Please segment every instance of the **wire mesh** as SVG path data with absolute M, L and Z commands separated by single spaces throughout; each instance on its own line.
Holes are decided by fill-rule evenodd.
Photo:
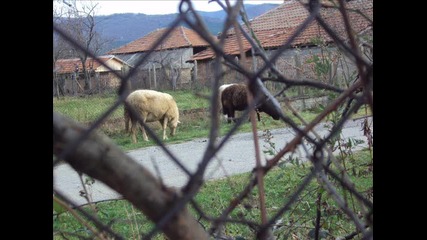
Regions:
M 144 239 L 159 238 L 163 234 L 170 239 L 352 239 L 373 239 L 373 198 L 372 181 L 363 187 L 356 184 L 354 178 L 367 175 L 372 169 L 373 134 L 371 123 L 367 117 L 361 128 L 367 139 L 370 156 L 363 164 L 354 159 L 353 147 L 358 144 L 358 140 L 340 138 L 344 125 L 351 121 L 354 114 L 365 106 L 372 111 L 372 96 L 373 68 L 371 35 L 373 22 L 372 17 L 372 1 L 359 0 L 349 1 L 284 1 L 284 5 L 297 2 L 307 9 L 307 15 L 277 48 L 265 50 L 257 35 L 260 29 L 252 29 L 241 0 L 232 5 L 227 2 L 212 1 L 221 6 L 227 14 L 223 26 L 222 33 L 217 40 L 213 38 L 200 15 L 193 9 L 192 1 L 182 0 L 179 9 L 179 14 L 160 38 L 155 41 L 151 49 L 126 72 L 114 73 L 121 83 L 108 92 L 109 98 L 104 95 L 79 97 L 97 101 L 93 108 L 79 106 L 72 96 L 55 104 L 54 115 L 54 167 L 64 162 L 81 174 L 87 175 L 103 182 L 118 192 L 144 215 L 137 223 L 148 222 L 149 227 L 139 228 L 134 236 L 124 236 L 114 227 L 114 223 L 123 219 L 117 218 L 99 220 L 97 214 L 76 205 L 61 193 L 62 189 L 54 189 L 54 200 L 81 212 L 94 227 L 89 236 L 105 239 Z M 145 65 L 156 48 L 161 45 L 180 24 L 185 24 L 207 42 L 215 58 L 209 61 L 210 78 L 197 86 L 197 78 L 193 79 L 191 90 L 196 90 L 202 85 L 208 86 L 211 90 L 207 97 L 208 101 L 203 117 L 208 118 L 209 126 L 205 150 L 202 155 L 193 157 L 200 159 L 194 172 L 187 168 L 185 162 L 170 150 L 168 144 L 131 108 L 140 125 L 146 129 L 148 135 L 168 156 L 170 162 L 181 170 L 188 179 L 180 189 L 172 189 L 163 184 L 161 173 L 155 176 L 144 167 L 137 164 L 113 142 L 98 132 L 122 131 L 123 106 L 128 95 L 133 77 L 138 76 L 138 66 Z M 209 189 L 209 184 L 205 179 L 210 164 L 217 164 L 217 171 L 227 172 L 217 155 L 230 141 L 239 128 L 249 119 L 252 130 L 252 139 L 255 151 L 254 168 L 236 183 L 228 178 L 221 186 L 229 190 L 229 194 L 222 195 Z M 250 90 L 248 107 L 231 127 L 220 137 L 219 86 L 230 79 L 240 79 Z M 253 109 L 264 101 L 272 103 L 271 108 L 278 113 L 283 126 L 289 126 L 294 135 L 293 139 L 282 146 L 271 145 L 272 131 L 267 129 L 263 135 L 269 145 L 267 159 L 261 160 L 262 147 L 257 134 L 258 128 Z M 297 110 L 288 103 L 290 93 L 301 91 L 308 95 L 324 91 L 328 96 L 328 100 L 320 112 L 309 122 L 305 121 Z M 90 51 L 59 25 L 54 23 L 54 33 L 59 35 L 77 50 L 86 52 L 89 57 L 96 59 L 96 54 Z M 325 38 L 331 39 L 331 43 L 325 45 L 319 40 L 317 45 L 304 48 L 294 44 L 314 29 Z M 368 22 L 371 30 L 355 34 L 351 24 L 355 14 Z M 321 137 L 316 128 L 325 124 L 325 120 L 329 120 L 328 133 Z M 340 28 L 328 21 L 333 13 L 340 15 Z M 229 54 L 228 41 L 235 41 L 236 55 Z M 209 201 L 222 202 L 218 209 L 209 209 Z M 308 155 L 308 161 L 303 163 L 298 156 L 298 150 Z M 201 190 L 210 192 L 211 200 L 201 199 Z M 285 108 L 300 119 L 298 123 L 284 112 Z M 298 174 L 289 174 L 296 168 L 300 169 Z M 363 165 L 362 170 L 354 170 L 356 165 Z M 348 6 L 363 6 L 354 10 Z M 101 62 L 106 69 L 114 69 Z M 85 192 L 88 202 L 92 206 L 91 200 Z M 272 199 L 281 200 L 271 204 Z M 243 24 L 239 24 L 239 18 L 243 19 Z M 110 128 L 104 129 L 108 121 Z

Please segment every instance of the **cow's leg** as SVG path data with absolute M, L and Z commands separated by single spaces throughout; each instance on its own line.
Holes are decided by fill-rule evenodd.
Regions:
M 125 107 L 124 114 L 125 128 L 125 132 L 128 133 L 129 133 L 129 123 L 130 119 L 129 112 Z
M 137 123 L 136 119 L 131 119 L 131 135 L 132 141 L 133 143 L 137 143 L 136 132 L 137 134 L 138 121 Z
M 224 106 L 224 103 L 223 106 L 223 115 L 226 116 L 227 122 L 228 123 L 232 122 L 231 121 L 230 116 L 230 112 L 228 108 L 229 107 Z
M 148 137 L 145 130 L 144 126 L 141 125 L 141 129 L 143 136 L 144 141 L 148 141 Z M 144 116 L 142 120 L 143 120 L 143 123 L 146 123 L 147 116 Z
M 235 124 L 236 120 L 235 115 L 235 111 L 233 108 L 231 111 L 230 109 L 230 115 L 231 119 Z
M 227 119 L 228 122 L 228 112 L 225 106 L 222 104 L 222 114 L 224 115 L 224 119 Z
M 144 141 L 148 141 L 148 137 L 146 133 L 145 129 L 142 125 L 141 128 L 141 129 Z
M 227 123 L 231 123 L 231 122 L 233 118 L 232 110 L 228 109 L 227 112 Z
M 173 136 L 175 136 L 176 131 L 176 127 L 172 127 L 174 126 L 170 127 L 170 131 L 171 131 L 170 135 Z
M 160 124 L 162 124 L 163 134 L 163 140 L 168 139 L 167 134 L 166 136 L 166 131 L 168 120 L 168 118 L 166 117 L 163 118 L 163 123 Z

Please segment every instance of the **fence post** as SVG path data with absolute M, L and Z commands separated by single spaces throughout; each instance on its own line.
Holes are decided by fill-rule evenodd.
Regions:
M 152 89 L 152 75 L 151 70 L 152 72 L 151 65 L 151 64 L 146 65 L 148 66 L 148 71 L 147 69 L 148 73 L 147 77 L 148 79 L 148 85 L 149 89 Z
M 56 94 L 59 99 L 59 79 L 57 73 L 54 73 L 54 81 L 56 93 Z
M 301 72 L 302 68 L 300 59 L 298 54 L 297 52 L 294 56 L 294 58 L 296 69 L 296 79 L 301 79 L 302 72 L 301 74 Z M 298 89 L 298 96 L 300 97 L 304 95 L 304 91 L 303 86 L 299 86 Z
M 75 87 L 76 83 L 75 85 L 74 81 L 77 81 L 76 73 L 73 73 L 72 78 L 71 76 L 72 86 L 72 95 L 76 95 L 75 92 Z
M 99 78 L 99 73 L 95 71 L 94 72 L 94 78 L 98 88 L 98 93 L 100 94 L 102 93 L 101 86 L 101 82 Z
M 194 62 L 194 82 L 197 83 L 198 81 L 198 63 L 196 59 Z
M 157 85 L 156 74 L 156 67 L 154 63 L 153 64 L 153 71 L 154 79 L 153 77 L 154 85 L 154 89 L 157 89 Z

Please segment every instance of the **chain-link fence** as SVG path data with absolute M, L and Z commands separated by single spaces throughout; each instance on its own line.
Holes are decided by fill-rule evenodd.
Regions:
M 123 106 L 130 91 L 141 88 L 154 88 L 149 69 L 145 78 L 137 67 L 146 65 L 152 51 L 147 53 L 137 61 L 134 68 L 113 73 L 119 80 L 119 85 L 107 94 L 90 90 L 91 97 L 84 96 L 54 99 L 54 168 L 64 162 L 80 173 L 101 181 L 119 193 L 145 216 L 136 231 L 138 237 L 123 235 L 114 224 L 126 220 L 112 216 L 104 218 L 97 208 L 78 207 L 61 192 L 65 189 L 54 189 L 54 202 L 64 207 L 84 224 L 87 234 L 54 229 L 54 236 L 66 238 L 74 235 L 86 238 L 117 239 L 140 238 L 145 239 L 158 238 L 162 234 L 171 239 L 373 239 L 373 198 L 372 179 L 368 178 L 367 186 L 356 181 L 356 177 L 372 176 L 372 153 L 373 135 L 370 123 L 367 119 L 362 126 L 369 152 L 368 160 L 361 164 L 351 148 L 357 142 L 340 139 L 343 127 L 363 105 L 372 110 L 373 99 L 372 18 L 372 0 L 335 1 L 285 1 L 281 6 L 289 16 L 284 23 L 279 19 L 274 20 L 279 25 L 271 29 L 248 20 L 241 0 L 232 5 L 214 0 L 227 12 L 222 33 L 214 40 L 190 1 L 182 0 L 179 14 L 160 38 L 156 40 L 151 49 L 157 48 L 167 39 L 172 30 L 183 23 L 209 43 L 209 53 L 214 57 L 209 60 L 198 58 L 197 54 L 192 57 L 193 68 L 182 75 L 179 68 L 157 79 L 161 83 L 170 83 L 172 72 L 179 76 L 191 75 L 187 84 L 159 84 L 155 89 L 165 91 L 184 89 L 193 91 L 208 87 L 205 119 L 209 124 L 205 153 L 195 157 L 201 160 L 193 172 L 185 167 L 185 159 L 180 159 L 168 150 L 168 143 L 164 141 L 138 116 L 138 122 L 147 129 L 147 134 L 169 156 L 170 162 L 179 167 L 189 180 L 181 189 L 173 189 L 165 186 L 161 178 L 137 163 L 98 130 L 110 120 L 116 131 L 123 128 Z M 232 140 L 233 135 L 244 123 L 250 116 L 255 153 L 255 167 L 239 187 L 231 180 L 225 182 L 221 189 L 230 189 L 231 196 L 214 197 L 222 203 L 220 208 L 200 198 L 201 191 L 211 185 L 204 180 L 208 164 L 213 163 L 221 164 L 215 155 Z M 283 127 L 290 126 L 295 137 L 281 147 L 271 144 L 268 150 L 269 158 L 263 162 L 260 157 L 262 149 L 259 143 L 254 108 L 263 101 L 271 103 L 271 110 L 278 114 Z M 240 119 L 219 137 L 220 114 L 218 102 L 218 88 L 222 83 L 241 82 L 247 84 L 251 97 L 247 110 L 243 111 Z M 328 96 L 320 112 L 311 121 L 306 121 L 295 108 L 286 101 L 290 96 Z M 78 50 L 85 51 L 92 58 L 98 58 L 59 25 L 54 24 L 54 32 Z M 292 18 L 296 7 L 306 9 L 306 15 L 301 19 Z M 309 161 L 302 163 L 295 156 L 297 151 L 305 151 Z M 324 124 L 328 120 L 328 133 L 322 137 L 316 129 Z M 267 39 L 281 41 L 274 47 L 266 48 Z M 54 81 L 54 95 L 60 96 L 58 81 Z M 298 118 L 299 124 L 286 114 L 285 110 Z M 263 136 L 268 139 L 274 137 L 268 129 Z M 270 203 L 272 196 L 279 196 L 280 202 Z M 137 77 L 146 81 L 136 82 Z M 286 28 L 293 23 L 295 28 Z M 298 173 L 289 176 L 289 171 Z M 107 69 L 112 67 L 101 63 Z M 87 98 L 88 102 L 78 101 Z

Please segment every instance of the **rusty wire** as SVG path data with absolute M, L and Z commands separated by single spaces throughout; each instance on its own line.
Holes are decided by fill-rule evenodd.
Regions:
M 269 59 L 264 51 L 248 33 L 239 25 L 239 29 L 255 51 L 264 60 L 264 64 L 254 72 L 250 71 L 235 61 L 222 50 L 225 39 L 225 33 L 220 37 L 218 42 L 214 41 L 208 31 L 202 19 L 193 7 L 190 0 L 182 0 L 179 8 L 180 12 L 164 35 L 156 41 L 152 48 L 154 49 L 162 43 L 176 26 L 183 23 L 187 24 L 209 43 L 216 56 L 214 61 L 215 79 L 212 83 L 213 94 L 210 100 L 212 121 L 206 152 L 200 158 L 200 163 L 196 171 L 192 173 L 181 164 L 183 160 L 179 159 L 170 152 L 167 147 L 145 123 L 138 116 L 138 122 L 147 129 L 148 134 L 162 150 L 166 152 L 172 162 L 181 168 L 189 177 L 187 184 L 182 188 L 182 193 L 170 207 L 169 211 L 156 221 L 154 226 L 149 232 L 145 234 L 143 239 L 149 239 L 164 228 L 166 224 L 189 204 L 194 206 L 201 216 L 212 223 L 208 232 L 212 236 L 219 236 L 217 230 L 221 225 L 231 222 L 237 222 L 253 227 L 257 232 L 257 236 L 261 239 L 267 239 L 266 233 L 285 212 L 290 210 L 293 204 L 302 192 L 315 177 L 322 183 L 322 185 L 340 206 L 342 211 L 354 221 L 356 232 L 362 234 L 364 239 L 372 239 L 372 225 L 363 222 L 350 208 L 346 206 L 337 190 L 330 182 L 329 176 L 336 180 L 341 186 L 354 195 L 372 212 L 373 208 L 372 202 L 363 197 L 354 187 L 348 184 L 348 180 L 331 170 L 323 152 L 328 146 L 328 141 L 340 132 L 343 126 L 351 118 L 351 113 L 359 109 L 362 105 L 367 104 L 372 108 L 372 96 L 370 87 L 372 80 L 372 64 L 362 58 L 352 35 L 345 5 L 345 1 L 339 0 L 339 10 L 342 14 L 347 31 L 350 37 L 350 43 L 344 42 L 322 18 L 318 13 L 321 6 L 318 1 L 311 0 L 306 4 L 310 13 L 288 40 Z M 254 169 L 252 177 L 244 189 L 222 212 L 219 216 L 208 216 L 197 204 L 194 198 L 204 183 L 203 177 L 209 163 L 215 159 L 215 154 L 229 141 L 231 137 L 243 123 L 259 99 L 255 99 L 247 110 L 243 112 L 243 116 L 225 135 L 220 142 L 217 142 L 218 130 L 218 110 L 215 104 L 218 100 L 218 87 L 223 73 L 221 67 L 223 63 L 247 77 L 249 86 L 260 83 L 260 78 L 265 71 L 272 70 L 278 78 L 264 80 L 283 84 L 285 89 L 294 86 L 307 86 L 326 90 L 340 94 L 314 120 L 301 128 L 289 118 L 282 115 L 281 120 L 290 126 L 296 133 L 295 138 L 273 157 L 267 160 L 267 164 L 263 168 Z M 318 22 L 334 41 L 337 47 L 356 64 L 360 78 L 347 89 L 343 89 L 310 79 L 291 79 L 280 72 L 274 65 L 279 56 L 290 47 L 293 41 L 314 21 Z M 279 161 L 285 154 L 294 151 L 304 139 L 313 145 L 314 149 L 311 155 L 312 169 L 294 192 L 290 194 L 289 200 L 272 216 L 263 224 L 229 218 L 230 214 L 253 190 L 258 183 L 256 175 L 260 170 L 263 175 L 267 175 L 272 168 L 278 165 Z M 61 160 L 65 159 L 78 148 L 80 144 L 110 116 L 114 110 L 123 105 L 128 94 L 126 87 L 130 77 L 135 73 L 135 69 L 147 60 L 152 50 L 137 62 L 135 67 L 125 76 L 118 75 L 121 79 L 121 84 L 118 90 L 118 99 L 93 123 L 73 142 L 66 146 L 54 162 L 54 166 Z M 361 87 L 365 87 L 364 97 L 355 98 L 356 102 L 348 113 L 343 115 L 327 136 L 322 139 L 314 138 L 309 134 L 327 115 L 336 110 L 348 100 L 354 96 L 354 92 Z M 227 0 L 226 5 L 219 1 L 212 1 L 219 4 L 228 14 L 224 24 L 223 32 L 228 32 L 238 21 L 239 14 L 242 14 L 241 1 L 232 7 Z M 53 30 L 77 49 L 86 50 L 75 39 L 54 23 Z M 97 226 L 110 233 L 118 239 L 123 238 L 115 234 L 112 230 L 93 219 Z M 97 58 L 93 53 L 87 52 L 90 57 Z M 183 11 L 185 3 L 187 9 Z M 101 62 L 108 69 L 110 67 Z M 64 201 L 68 200 L 63 196 Z M 268 92 L 271 96 L 275 95 Z

